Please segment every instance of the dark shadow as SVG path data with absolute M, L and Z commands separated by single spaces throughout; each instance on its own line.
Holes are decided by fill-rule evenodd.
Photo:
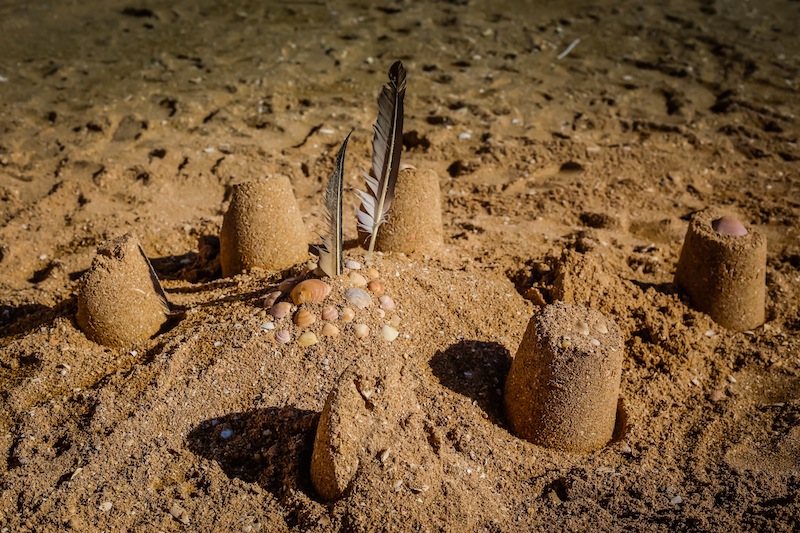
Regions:
M 160 280 L 182 280 L 194 283 L 216 280 L 222 277 L 219 256 L 220 249 L 219 238 L 215 235 L 201 235 L 198 239 L 198 246 L 197 250 L 178 255 L 167 256 L 159 258 L 150 258 L 150 261 Z
M 630 424 L 627 410 L 624 399 L 620 397 L 617 403 L 617 407 L 615 425 L 614 431 L 612 437 L 607 446 L 618 443 L 624 440 L 628 432 Z
M 504 413 L 502 400 L 505 381 L 511 366 L 512 359 L 508 350 L 499 343 L 463 340 L 442 351 L 437 352 L 431 359 L 429 364 L 434 375 L 439 379 L 440 383 L 455 392 L 472 399 L 486 412 L 492 422 L 499 425 L 504 425 Z
M 671 282 L 665 283 L 649 283 L 627 278 L 625 279 L 639 288 L 642 292 L 646 292 L 648 288 L 652 288 L 656 291 L 662 294 L 669 295 L 680 293 L 679 288 L 676 284 Z
M 272 407 L 230 414 L 217 418 L 203 421 L 190 432 L 187 438 L 187 446 L 195 454 L 218 463 L 229 478 L 237 478 L 249 483 L 255 483 L 278 497 L 288 489 L 300 490 L 310 497 L 317 498 L 310 479 L 310 466 L 316 427 L 319 417 L 319 413 L 290 406 Z
M 73 318 L 77 308 L 77 299 L 69 298 L 60 302 L 52 308 L 41 304 L 26 304 L 15 307 L 6 305 L 0 305 L 0 337 L 26 334 L 37 329 L 43 325 L 51 323 L 59 316 L 67 316 Z

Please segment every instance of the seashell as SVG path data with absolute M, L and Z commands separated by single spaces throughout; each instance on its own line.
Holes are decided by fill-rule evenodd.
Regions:
M 273 291 L 264 298 L 262 306 L 265 308 L 271 308 L 283 294 L 279 291 Z
M 300 279 L 296 277 L 289 277 L 282 281 L 278 286 L 278 290 L 285 294 L 290 293 L 295 286 L 300 282 Z
M 297 342 L 300 346 L 305 347 L 310 346 L 319 342 L 317 337 L 314 333 L 309 331 L 310 332 L 305 332 L 298 337 Z
M 346 291 L 344 295 L 345 300 L 357 307 L 357 308 L 362 309 L 369 306 L 372 301 L 370 296 L 367 292 L 360 288 L 351 288 Z
M 316 315 L 306 309 L 300 309 L 295 314 L 293 320 L 294 324 L 301 328 L 305 328 L 316 322 Z
M 740 236 L 744 236 L 748 234 L 748 232 L 744 225 L 735 217 L 730 215 L 727 215 L 712 221 L 712 227 L 719 235 L 739 237 Z
M 382 319 L 383 318 L 384 318 L 386 313 L 385 312 L 383 309 L 378 309 L 376 312 L 377 317 Z
M 361 339 L 366 338 L 369 334 L 369 327 L 365 324 L 355 324 L 353 327 L 354 333 L 356 338 Z
M 400 323 L 400 318 L 398 315 L 394 315 L 389 321 L 389 325 L 396 328 L 399 327 Z
M 289 343 L 292 339 L 291 333 L 287 330 L 280 330 L 275 333 L 275 338 L 277 342 L 284 344 Z
M 380 307 L 385 310 L 393 310 L 395 307 L 395 303 L 391 297 L 384 295 L 379 297 Z
M 367 289 L 374 294 L 379 296 L 384 293 L 384 287 L 382 282 L 378 280 L 373 280 L 367 283 Z
M 291 303 L 287 302 L 280 302 L 273 305 L 270 311 L 270 313 L 274 318 L 278 319 L 283 318 L 289 314 L 292 307 Z
M 399 335 L 399 331 L 393 327 L 388 325 L 384 325 L 381 329 L 381 334 L 383 338 L 389 342 L 394 341 Z
M 337 308 L 333 306 L 326 306 L 322 311 L 321 315 L 323 320 L 330 321 L 336 321 L 339 317 L 339 313 Z
M 345 307 L 342 311 L 341 315 L 344 322 L 350 322 L 354 319 L 355 315 L 355 312 L 350 308 Z
M 374 280 L 379 278 L 380 277 L 379 272 L 373 267 L 371 267 L 365 271 L 369 279 Z
M 360 270 L 362 265 L 358 262 L 353 260 L 349 260 L 344 263 L 344 267 L 351 270 Z
M 323 327 L 321 331 L 321 335 L 328 337 L 335 337 L 339 335 L 340 331 L 335 325 L 330 323 L 326 323 Z
M 273 322 L 263 322 L 261 326 L 261 330 L 264 331 L 272 330 L 276 327 L 275 326 Z
M 331 293 L 331 287 L 323 281 L 316 279 L 307 279 L 297 284 L 291 291 L 291 298 L 295 305 L 299 305 L 303 303 L 316 303 L 321 302 Z
M 354 287 L 358 287 L 362 288 L 367 286 L 367 281 L 364 276 L 357 272 L 351 272 L 348 276 L 351 283 Z

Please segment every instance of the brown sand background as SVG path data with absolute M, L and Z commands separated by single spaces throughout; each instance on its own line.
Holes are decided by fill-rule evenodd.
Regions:
M 601 530 L 788 531 L 800 527 L 800 309 L 798 94 L 800 2 L 785 0 L 586 3 L 485 1 L 367 3 L 363 2 L 55 2 L 0 2 L 0 527 L 0 531 L 118 531 L 447 530 L 452 531 Z M 352 127 L 345 186 L 361 186 L 356 167 L 368 167 L 377 93 L 392 61 L 400 58 L 408 70 L 404 162 L 439 174 L 446 250 L 440 258 L 377 257 L 376 265 L 399 309 L 401 338 L 388 345 L 374 333 L 382 325 L 374 307 L 360 317 L 374 329 L 370 340 L 358 341 L 344 327 L 340 338 L 307 348 L 279 345 L 260 327 L 266 318 L 259 299 L 275 288 L 281 276 L 263 270 L 223 280 L 213 271 L 213 240 L 223 217 L 232 184 L 275 172 L 289 175 L 309 230 L 322 230 L 322 192 L 340 143 Z M 534 305 L 556 299 L 592 306 L 615 318 L 626 335 L 618 435 L 610 445 L 587 456 L 553 452 L 518 439 L 507 431 L 500 390 Z M 392 470 L 370 463 L 340 502 L 323 503 L 310 484 L 309 464 L 317 419 L 335 379 L 352 361 L 365 354 L 402 358 L 403 380 L 420 406 L 415 424 L 402 430 L 417 451 L 390 455 Z M 767 324 L 751 332 L 729 333 L 689 307 L 671 283 L 689 213 L 713 205 L 727 206 L 768 237 Z M 89 267 L 98 244 L 129 231 L 141 240 L 173 303 L 187 311 L 167 332 L 126 350 L 108 349 L 88 341 L 75 324 L 77 278 Z M 355 195 L 347 194 L 346 238 L 355 239 Z M 332 301 L 340 305 L 345 279 L 336 281 Z M 582 40 L 565 58 L 556 58 L 577 37 Z M 362 259 L 360 249 L 349 249 L 346 258 Z

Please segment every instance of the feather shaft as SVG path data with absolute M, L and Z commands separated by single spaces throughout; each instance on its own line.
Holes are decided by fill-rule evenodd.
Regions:
M 352 130 L 347 136 L 337 154 L 333 172 L 327 184 L 325 197 L 326 215 L 328 226 L 327 235 L 323 236 L 323 244 L 318 248 L 319 254 L 319 266 L 330 278 L 342 273 L 343 264 L 343 232 L 342 228 L 343 212 L 343 199 L 344 163 L 347 144 Z
M 398 173 L 402 144 L 403 120 L 404 110 L 403 103 L 406 87 L 406 74 L 401 62 L 397 61 L 389 69 L 389 81 L 383 88 L 378 99 L 378 117 L 373 127 L 374 133 L 373 143 L 372 176 L 364 174 L 367 182 L 367 191 L 358 191 L 362 202 L 358 216 L 360 228 L 370 235 L 367 259 L 370 259 L 374 249 L 379 227 L 384 221 L 394 197 L 394 189 Z

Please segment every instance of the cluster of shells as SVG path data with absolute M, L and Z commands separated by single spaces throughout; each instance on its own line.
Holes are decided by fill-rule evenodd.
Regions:
M 272 320 L 261 325 L 264 331 L 274 330 L 274 338 L 277 343 L 284 344 L 294 342 L 303 347 L 314 345 L 325 339 L 337 338 L 344 331 L 359 339 L 368 339 L 372 333 L 364 318 L 375 318 L 385 322 L 378 333 L 385 341 L 392 342 L 399 336 L 399 317 L 394 312 L 396 305 L 392 298 L 385 293 L 385 287 L 378 271 L 371 267 L 362 272 L 362 265 L 355 261 L 346 261 L 345 268 L 350 271 L 346 275 L 348 287 L 343 294 L 345 305 L 339 306 L 329 300 L 332 286 L 322 280 L 314 278 L 289 278 L 281 282 L 277 290 L 267 294 L 262 305 L 268 309 Z

